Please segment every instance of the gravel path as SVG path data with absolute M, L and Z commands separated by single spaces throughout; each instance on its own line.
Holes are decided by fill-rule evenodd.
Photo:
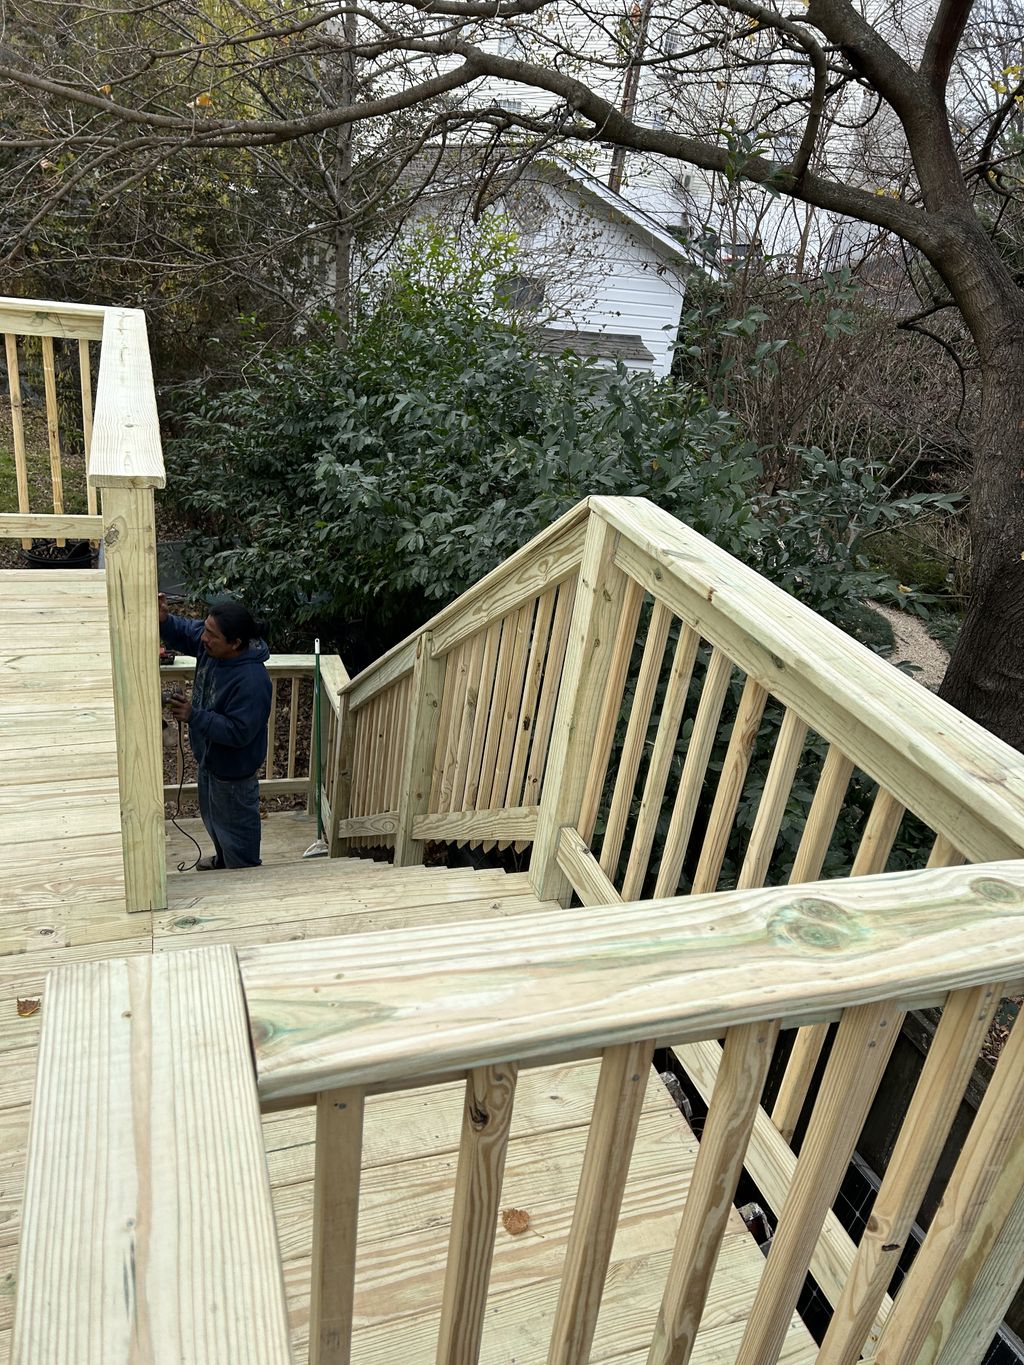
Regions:
M 900 610 L 871 602 L 871 607 L 889 621 L 892 627 L 895 641 L 889 660 L 894 665 L 907 660 L 919 670 L 912 675 L 931 690 L 936 691 L 941 683 L 949 660 L 949 653 L 943 646 L 933 639 L 920 619 Z

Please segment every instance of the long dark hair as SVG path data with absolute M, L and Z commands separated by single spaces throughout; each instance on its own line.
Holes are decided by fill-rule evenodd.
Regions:
M 209 606 L 208 614 L 214 618 L 227 641 L 239 641 L 241 650 L 247 649 L 252 639 L 265 639 L 268 624 L 264 621 L 256 619 L 242 602 L 230 599 L 217 602 Z

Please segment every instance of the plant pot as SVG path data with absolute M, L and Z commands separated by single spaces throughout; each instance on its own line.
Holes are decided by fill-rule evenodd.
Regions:
M 35 569 L 87 569 L 92 567 L 92 550 L 89 540 L 75 540 L 66 542 L 63 546 L 59 546 L 55 540 L 35 540 L 32 549 L 20 551 L 20 561 L 25 567 Z

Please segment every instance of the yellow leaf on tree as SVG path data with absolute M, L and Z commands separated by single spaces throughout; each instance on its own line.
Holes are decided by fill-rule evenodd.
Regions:
M 112 88 L 110 84 L 105 84 L 98 87 L 98 92 L 109 96 L 112 92 Z

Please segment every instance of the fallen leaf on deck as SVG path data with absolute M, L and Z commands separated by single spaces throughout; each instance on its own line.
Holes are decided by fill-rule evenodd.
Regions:
M 41 1004 L 41 998 L 17 998 L 17 1010 L 18 1016 L 23 1018 L 32 1016 L 39 1011 Z
M 513 1208 L 502 1210 L 501 1217 L 502 1223 L 506 1231 L 512 1236 L 518 1236 L 525 1232 L 530 1227 L 530 1214 L 524 1210 Z

